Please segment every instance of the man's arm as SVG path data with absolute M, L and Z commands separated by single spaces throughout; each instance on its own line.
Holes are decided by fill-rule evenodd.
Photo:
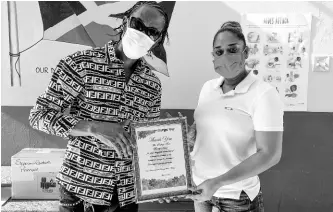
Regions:
M 54 135 L 60 136 L 66 138 L 69 136 L 92 136 L 98 139 L 107 146 L 114 148 L 114 149 L 119 157 L 131 155 L 131 142 L 129 137 L 124 130 L 123 125 L 126 125 L 126 122 L 122 123 L 114 123 L 104 122 L 88 121 L 82 120 L 70 114 L 65 114 L 65 110 L 71 106 L 74 101 L 83 90 L 84 86 L 81 74 L 82 69 L 76 64 L 70 56 L 69 56 L 59 62 L 48 86 L 46 90 L 42 95 L 38 97 L 36 104 L 31 111 L 29 117 L 30 125 L 35 129 Z M 123 155 L 121 152 L 122 149 Z
M 70 132 L 79 121 L 79 119 L 73 115 L 65 114 L 65 110 L 70 107 L 70 106 L 78 95 L 82 92 L 83 86 L 83 82 L 78 70 L 78 65 L 73 60 L 70 55 L 59 62 L 47 88 L 45 92 L 37 98 L 36 104 L 30 112 L 29 120 L 31 126 L 35 129 L 54 135 L 60 136 L 65 138 L 68 137 Z

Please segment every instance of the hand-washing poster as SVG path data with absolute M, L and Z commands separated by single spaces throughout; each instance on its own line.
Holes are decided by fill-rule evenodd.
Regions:
M 285 111 L 307 111 L 307 99 L 308 77 L 310 57 L 309 54 L 310 47 L 311 21 L 312 18 L 310 14 L 244 14 L 242 17 L 242 24 L 246 40 L 249 47 L 249 57 L 246 63 L 246 67 L 265 81 L 276 87 L 277 90 L 280 94 L 281 98 L 285 104 Z

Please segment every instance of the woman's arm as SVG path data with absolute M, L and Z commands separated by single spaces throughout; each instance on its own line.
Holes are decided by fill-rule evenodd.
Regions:
M 232 184 L 237 182 L 257 175 L 265 171 L 278 163 L 280 160 L 282 152 L 282 143 L 283 131 L 271 131 L 267 132 L 263 131 L 256 131 L 255 134 L 257 148 L 257 152 L 224 174 L 217 177 L 213 179 L 215 185 L 216 183 L 216 190 L 221 187 L 227 185 Z
M 278 163 L 281 157 L 282 151 L 283 129 L 283 124 L 284 106 L 277 91 L 273 88 L 269 88 L 256 100 L 253 106 L 254 109 L 252 117 L 253 121 L 257 152 L 224 174 L 215 179 L 218 187 L 231 184 L 257 175 L 265 171 Z

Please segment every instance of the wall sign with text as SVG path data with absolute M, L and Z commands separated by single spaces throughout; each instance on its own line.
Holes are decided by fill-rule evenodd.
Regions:
M 242 23 L 247 44 L 249 48 L 249 57 L 246 62 L 246 68 L 252 71 L 253 74 L 257 75 L 262 79 L 275 87 L 284 103 L 286 111 L 307 111 L 307 105 L 308 74 L 310 69 L 310 58 L 309 54 L 310 46 L 311 24 L 312 18 L 311 14 L 244 14 L 242 17 Z

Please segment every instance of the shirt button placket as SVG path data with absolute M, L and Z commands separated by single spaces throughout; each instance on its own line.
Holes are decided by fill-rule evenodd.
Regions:
M 125 97 L 127 85 L 125 82 L 125 86 L 123 90 L 122 91 L 119 105 L 120 105 L 118 117 L 118 122 L 122 122 L 124 120 L 125 116 L 125 108 L 126 106 L 125 101 Z

